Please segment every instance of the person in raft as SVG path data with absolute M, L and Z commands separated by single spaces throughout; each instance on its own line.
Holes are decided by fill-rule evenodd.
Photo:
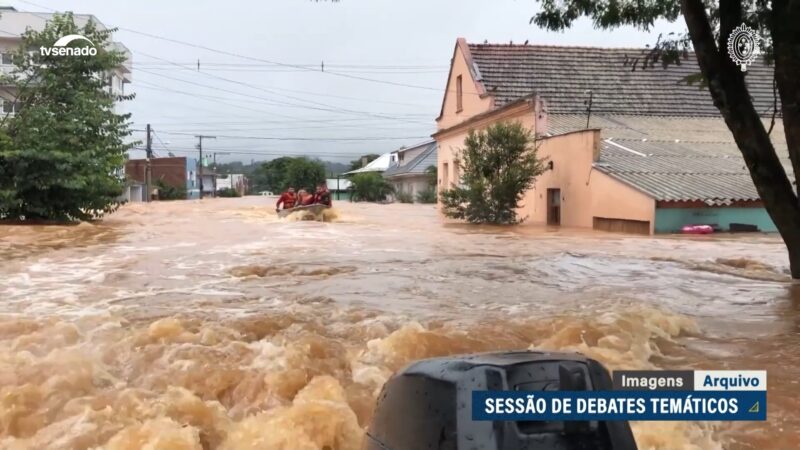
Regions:
M 314 203 L 315 196 L 311 194 L 304 189 L 300 189 L 302 190 L 298 191 L 297 204 L 299 206 L 308 206 Z
M 294 208 L 297 201 L 297 198 L 293 187 L 289 187 L 287 191 L 282 194 L 279 198 L 276 207 L 276 211 L 281 211 L 281 205 L 283 205 L 283 209 L 290 209 Z
M 327 185 L 323 183 L 318 186 L 316 190 L 316 193 L 314 197 L 314 203 L 317 204 L 324 205 L 328 207 L 332 207 L 332 197 L 330 192 L 327 188 Z

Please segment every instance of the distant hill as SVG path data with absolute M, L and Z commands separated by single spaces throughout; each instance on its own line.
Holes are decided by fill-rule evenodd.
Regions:
M 329 174 L 335 175 L 342 174 L 350 170 L 350 164 L 347 164 L 335 162 L 323 161 L 325 165 L 326 171 Z

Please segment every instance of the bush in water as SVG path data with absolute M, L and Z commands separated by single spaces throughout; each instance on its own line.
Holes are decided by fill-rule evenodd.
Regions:
M 241 196 L 237 190 L 230 188 L 226 188 L 219 190 L 217 194 L 219 196 L 217 197 L 230 198 L 241 197 Z
M 463 175 L 459 185 L 442 193 L 443 214 L 451 218 L 464 219 L 471 223 L 514 224 L 522 221 L 517 217 L 516 210 L 526 191 L 532 188 L 536 177 L 545 171 L 545 167 L 542 160 L 538 158 L 535 137 L 519 123 L 514 123 L 500 123 L 489 126 L 485 131 L 471 131 L 465 141 L 465 148 L 460 151 L 458 156 L 463 168 Z
M 410 193 L 401 191 L 397 193 L 395 197 L 396 197 L 397 201 L 401 203 L 414 203 L 414 198 L 412 194 Z
M 427 204 L 432 204 L 437 202 L 436 188 L 432 187 L 423 191 L 422 191 L 417 194 L 417 202 Z
M 351 177 L 351 189 L 352 193 L 351 200 L 357 202 L 363 201 L 370 202 L 377 202 L 384 201 L 386 197 L 394 193 L 394 188 L 385 180 L 381 174 L 374 172 L 360 173 Z
M 158 189 L 158 199 L 163 201 L 178 200 L 183 200 L 187 199 L 187 192 L 185 187 L 177 187 L 166 184 L 163 180 L 157 180 L 155 183 Z

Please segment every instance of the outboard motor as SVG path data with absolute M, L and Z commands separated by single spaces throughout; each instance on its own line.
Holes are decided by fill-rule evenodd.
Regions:
M 365 439 L 364 450 L 636 450 L 636 445 L 629 424 L 622 421 L 557 422 L 539 421 L 526 422 L 472 421 L 472 391 L 504 391 L 612 390 L 612 382 L 608 371 L 598 362 L 581 355 L 524 351 L 447 357 L 420 361 L 412 364 L 392 377 L 385 385 L 379 397 L 372 423 Z

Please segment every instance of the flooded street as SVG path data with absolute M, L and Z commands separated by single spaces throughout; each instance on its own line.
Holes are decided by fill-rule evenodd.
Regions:
M 642 237 L 530 227 L 494 228 L 440 223 L 433 206 L 336 203 L 336 217 L 325 223 L 276 218 L 271 198 L 249 198 L 128 205 L 99 224 L 68 227 L 0 227 L 0 449 L 215 449 L 358 450 L 378 391 L 391 373 L 415 359 L 458 353 L 532 348 L 583 352 L 614 369 L 767 369 L 769 377 L 768 422 L 734 424 L 671 422 L 634 423 L 640 449 L 796 449 L 800 418 L 800 286 L 788 282 L 785 248 L 776 236 Z

